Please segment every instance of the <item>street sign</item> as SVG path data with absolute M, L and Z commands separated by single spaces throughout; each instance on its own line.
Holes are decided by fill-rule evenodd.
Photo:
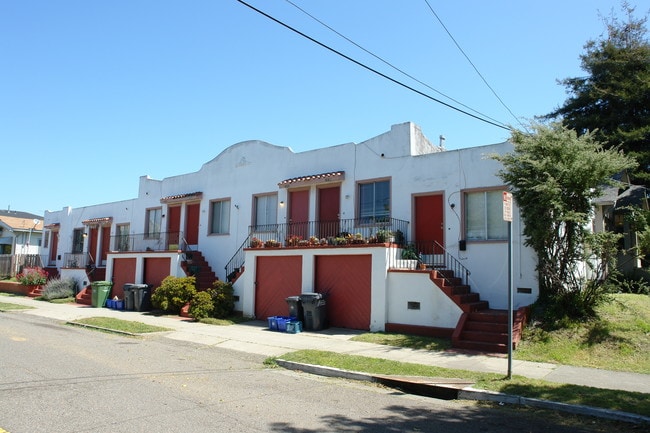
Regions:
M 503 220 L 508 222 L 512 222 L 512 212 L 513 198 L 511 193 L 504 190 L 503 195 Z

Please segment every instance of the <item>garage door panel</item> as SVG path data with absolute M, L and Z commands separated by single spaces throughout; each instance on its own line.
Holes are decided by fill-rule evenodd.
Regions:
M 302 256 L 282 256 L 280 257 L 257 257 L 256 267 L 255 316 L 263 321 L 266 317 L 278 315 L 288 315 L 288 310 L 287 297 L 301 294 L 302 274 Z
M 366 330 L 370 328 L 371 302 L 371 271 L 372 259 L 370 255 L 345 255 L 343 256 L 317 256 L 316 261 L 316 291 L 327 295 L 327 315 L 330 326 Z

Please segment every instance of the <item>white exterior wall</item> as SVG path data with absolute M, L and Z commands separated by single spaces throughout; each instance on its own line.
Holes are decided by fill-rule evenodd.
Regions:
M 472 290 L 480 293 L 482 299 L 489 301 L 492 308 L 505 308 L 507 304 L 507 242 L 468 242 L 466 251 L 459 251 L 458 243 L 463 237 L 463 190 L 496 187 L 503 183 L 495 174 L 501 165 L 486 155 L 512 151 L 512 144 L 506 143 L 444 152 L 429 142 L 416 125 L 405 123 L 391 127 L 390 131 L 358 144 L 350 143 L 299 153 L 260 141 L 248 141 L 232 145 L 203 165 L 199 171 L 158 180 L 140 176 L 138 197 L 131 200 L 45 213 L 45 225 L 60 223 L 59 254 L 72 251 L 72 229 L 83 227 L 82 220 L 112 216 L 111 235 L 115 235 L 116 224 L 130 223 L 131 234 L 144 234 L 146 209 L 162 207 L 165 215 L 167 205 L 159 203 L 162 197 L 202 192 L 199 225 L 199 248 L 221 280 L 226 278 L 224 267 L 248 236 L 248 227 L 252 224 L 253 195 L 277 192 L 278 202 L 287 202 L 287 189 L 277 187 L 282 180 L 306 175 L 344 170 L 346 179 L 341 182 L 340 218 L 347 219 L 356 218 L 357 182 L 375 179 L 391 179 L 391 217 L 413 222 L 413 195 L 428 193 L 443 194 L 445 241 L 446 248 L 470 270 Z M 514 207 L 514 287 L 532 288 L 532 294 L 515 294 L 515 306 L 530 305 L 538 295 L 533 251 L 522 246 L 518 211 Z M 225 235 L 209 235 L 210 200 L 231 199 L 230 233 Z M 372 322 L 383 325 L 387 317 L 386 296 L 387 275 L 385 270 L 373 273 Z M 256 271 L 248 259 L 245 274 L 235 286 L 243 311 L 254 311 L 254 301 L 243 295 L 253 290 L 252 281 Z M 310 187 L 310 220 L 316 220 L 316 185 Z M 287 223 L 287 206 L 278 206 L 277 223 Z M 305 261 L 311 260 L 309 251 L 304 249 Z M 303 287 L 309 292 L 310 282 L 305 280 Z M 162 231 L 166 231 L 166 222 L 163 217 Z M 408 233 L 407 238 L 412 239 L 414 233 Z
M 389 272 L 388 277 L 388 287 L 387 299 L 388 311 L 387 322 L 391 323 L 451 329 L 455 327 L 462 313 L 461 309 L 448 297 L 442 291 L 437 289 L 427 273 Z M 420 310 L 408 308 L 408 302 L 416 302 L 420 304 Z

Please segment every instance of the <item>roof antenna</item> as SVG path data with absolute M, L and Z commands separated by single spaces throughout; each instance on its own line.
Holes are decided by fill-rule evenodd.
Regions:
M 445 136 L 441 135 L 439 137 L 439 146 L 443 149 L 444 149 L 445 141 L 446 140 Z

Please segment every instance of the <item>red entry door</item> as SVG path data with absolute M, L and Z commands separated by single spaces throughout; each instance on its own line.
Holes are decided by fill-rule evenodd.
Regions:
M 53 231 L 51 232 L 50 253 L 50 263 L 48 264 L 54 264 L 56 261 L 58 245 L 59 232 L 57 231 Z
M 326 238 L 332 236 L 337 236 L 340 231 L 339 227 L 340 211 L 340 186 L 333 186 L 335 187 L 321 188 L 318 189 L 318 210 L 319 232 L 318 236 L 321 238 Z
M 417 246 L 422 253 L 429 254 L 433 253 L 434 241 L 444 247 L 444 230 L 443 207 L 443 198 L 440 193 L 435 195 L 415 196 L 415 231 L 414 235 Z
M 181 248 L 181 243 L 179 238 L 180 226 L 181 206 L 174 206 L 167 209 L 167 243 L 166 247 L 169 248 L 171 243 L 172 244 L 177 246 L 174 248 Z
M 288 236 L 299 236 L 305 239 L 309 236 L 308 230 L 309 212 L 309 190 L 298 190 L 294 191 L 290 191 L 288 199 L 289 201 L 289 220 L 290 226 Z
M 101 264 L 101 260 L 96 256 L 97 252 L 98 238 L 98 228 L 95 226 L 90 227 L 88 235 L 89 237 L 88 249 L 90 264 L 94 264 L 98 266 Z
M 110 226 L 102 226 L 102 236 L 100 254 L 99 261 L 97 265 L 102 267 L 107 259 L 107 255 L 110 247 L 110 237 L 111 239 L 110 230 Z
M 199 225 L 200 207 L 200 203 L 194 203 L 186 205 L 186 221 L 185 236 L 186 240 L 189 245 L 198 245 Z

